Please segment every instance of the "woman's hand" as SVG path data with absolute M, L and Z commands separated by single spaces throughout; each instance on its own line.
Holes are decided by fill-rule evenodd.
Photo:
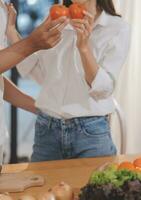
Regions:
M 77 41 L 76 46 L 77 44 L 78 49 L 83 50 L 86 48 L 87 48 L 90 36 L 93 29 L 94 17 L 96 15 L 93 16 L 89 13 L 86 11 L 84 11 L 85 17 L 84 19 L 75 19 L 71 20 L 71 23 L 75 30 L 76 30 L 77 36 Z
M 57 45 L 62 39 L 62 32 L 65 27 L 69 22 L 69 20 L 65 17 L 61 17 L 55 20 L 51 20 L 50 15 L 46 20 L 31 33 L 28 38 L 28 41 L 31 46 L 37 48 L 37 50 L 44 49 L 49 49 Z
M 7 24 L 6 33 L 7 37 L 9 38 L 12 33 L 12 32 L 16 30 L 16 23 L 17 13 L 12 3 L 8 4 L 6 4 L 7 8 L 8 16 Z

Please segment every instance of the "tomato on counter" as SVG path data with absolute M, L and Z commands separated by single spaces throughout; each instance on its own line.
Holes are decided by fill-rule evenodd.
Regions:
M 140 168 L 141 168 L 141 157 L 136 159 L 135 159 L 133 163 L 135 167 Z
M 135 167 L 133 163 L 126 161 L 121 163 L 120 163 L 118 167 L 118 170 L 125 169 L 131 170 L 134 171 L 135 169 Z
M 119 171 L 121 169 L 126 169 L 138 172 L 141 172 L 141 157 L 138 157 L 140 158 L 137 158 L 132 162 L 127 161 L 121 162 L 118 166 Z

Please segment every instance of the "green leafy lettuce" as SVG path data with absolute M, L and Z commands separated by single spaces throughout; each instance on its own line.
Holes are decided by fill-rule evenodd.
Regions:
M 112 184 L 117 187 L 119 187 L 123 185 L 126 181 L 135 180 L 140 180 L 141 182 L 141 173 L 135 172 L 136 171 L 132 171 L 125 169 L 117 170 L 117 169 L 114 165 L 110 165 L 108 168 L 102 171 L 94 171 L 91 176 L 89 182 L 93 184 L 99 185 L 103 185 L 111 183 Z

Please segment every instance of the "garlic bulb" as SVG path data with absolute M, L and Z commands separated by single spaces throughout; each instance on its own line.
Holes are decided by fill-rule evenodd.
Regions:
M 57 185 L 56 185 L 50 189 L 39 198 L 39 200 L 72 200 L 74 199 L 74 195 L 72 187 L 66 183 L 62 182 L 60 183 Z
M 11 197 L 7 194 L 0 194 L 0 200 L 13 200 L 12 197 Z
M 46 193 L 45 193 L 39 197 L 39 200 L 55 200 L 55 197 L 52 193 L 48 192 Z
M 18 200 L 36 200 L 33 196 L 29 195 L 24 195 L 20 197 L 19 196 Z

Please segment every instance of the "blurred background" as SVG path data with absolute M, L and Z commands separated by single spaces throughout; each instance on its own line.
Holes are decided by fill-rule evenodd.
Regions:
M 141 137 L 141 102 L 141 93 L 140 89 L 141 81 L 141 58 L 140 54 L 141 42 L 141 28 L 140 24 L 141 14 L 140 10 L 141 6 L 141 0 L 113 0 L 116 6 L 116 8 L 130 25 L 131 29 L 131 42 L 128 57 L 124 66 L 121 72 L 118 82 L 115 93 L 115 97 L 119 103 L 123 110 L 126 121 L 126 129 L 127 135 L 125 139 L 126 141 L 126 154 L 141 153 L 141 143 L 140 145 Z M 34 125 L 36 116 L 33 115 L 20 109 L 15 108 L 6 103 L 5 105 L 6 113 L 6 119 L 9 131 L 9 138 L 5 146 L 5 163 L 12 163 L 28 161 L 30 157 L 32 151 L 32 147 L 34 135 Z M 17 26 L 19 31 L 23 37 L 26 37 L 35 27 L 39 25 L 42 21 L 48 14 L 50 6 L 55 3 L 60 3 L 59 0 L 12 0 L 18 12 Z M 40 89 L 38 85 L 31 81 L 20 78 L 20 77 L 15 69 L 6 74 L 18 85 L 18 87 L 28 94 L 34 97 L 38 95 Z M 113 115 L 112 126 L 113 133 L 113 137 L 117 146 L 120 145 L 119 130 L 119 125 L 115 115 Z

